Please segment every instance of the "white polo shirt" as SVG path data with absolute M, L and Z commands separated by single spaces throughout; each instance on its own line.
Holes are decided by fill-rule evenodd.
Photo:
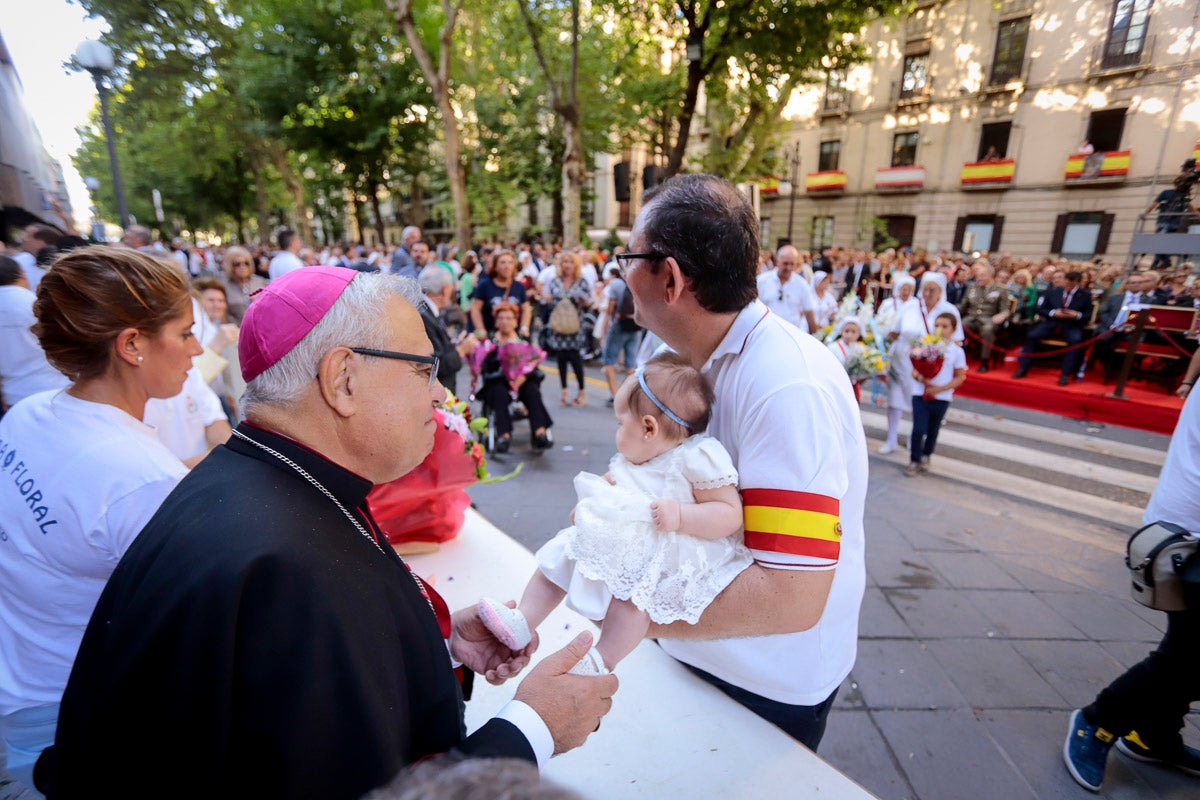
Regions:
M 1193 534 L 1200 535 L 1200 390 L 1193 388 L 1185 403 L 1170 443 L 1166 459 L 1157 484 L 1144 513 L 1143 522 L 1147 524 L 1158 521 L 1167 521 L 1180 525 Z
M 865 587 L 863 518 L 868 472 L 867 450 L 858 406 L 844 371 L 824 344 L 785 323 L 758 300 L 744 308 L 702 371 L 714 388 L 716 399 L 708 431 L 727 448 L 738 470 L 745 517 L 746 543 L 762 568 L 836 570 L 824 612 L 814 628 L 800 633 L 719 640 L 659 640 L 664 651 L 728 682 L 775 701 L 798 705 L 815 705 L 827 699 L 850 672 L 856 656 L 859 611 Z
M 143 417 L 143 422 L 155 429 L 159 438 L 174 455 L 181 460 L 204 454 L 207 450 L 206 427 L 226 417 L 215 392 L 205 383 L 199 370 L 194 367 L 189 370 L 182 391 L 177 395 L 167 399 L 151 398 L 147 400 Z
M 815 313 L 817 306 L 817 300 L 813 291 L 806 280 L 797 272 L 793 272 L 787 282 L 782 284 L 775 269 L 761 273 L 757 278 L 758 298 L 778 316 L 798 327 L 805 332 L 809 332 L 805 312 L 811 311 Z
M 288 251 L 280 251 L 271 259 L 268 270 L 270 279 L 275 280 L 290 272 L 304 267 L 304 263 L 294 254 Z
M 36 295 L 19 285 L 0 286 L 0 396 L 6 404 L 12 405 L 28 396 L 47 390 L 64 388 L 70 381 L 50 365 L 39 342 L 30 329 L 36 320 L 32 310 Z

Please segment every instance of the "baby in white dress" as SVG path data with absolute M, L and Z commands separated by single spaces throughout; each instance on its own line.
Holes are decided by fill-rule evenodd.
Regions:
M 588 675 L 606 674 L 645 637 L 651 620 L 663 624 L 679 620 L 695 624 L 706 607 L 753 560 L 742 539 L 743 518 L 736 470 L 728 453 L 717 440 L 703 433 L 711 415 L 712 391 L 700 373 L 673 353 L 653 357 L 622 385 L 615 398 L 617 452 L 605 477 L 583 472 L 574 478 L 578 499 L 570 527 L 564 529 L 536 553 L 539 569 L 530 580 L 516 610 L 486 598 L 479 602 L 480 618 L 502 643 L 516 651 L 526 646 L 534 630 L 565 597 L 567 605 L 590 619 L 605 621 L 599 641 L 571 672 Z

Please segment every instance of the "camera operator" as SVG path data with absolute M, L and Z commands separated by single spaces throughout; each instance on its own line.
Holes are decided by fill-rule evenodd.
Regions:
M 1187 229 L 1187 221 L 1196 211 L 1191 202 L 1191 190 L 1200 179 L 1200 172 L 1196 168 L 1196 159 L 1190 158 L 1183 163 L 1180 173 L 1175 177 L 1172 188 L 1163 190 L 1146 210 L 1146 215 L 1158 209 L 1155 229 L 1155 233 L 1176 233 Z M 1150 268 L 1155 269 L 1171 265 L 1171 256 L 1159 252 Z

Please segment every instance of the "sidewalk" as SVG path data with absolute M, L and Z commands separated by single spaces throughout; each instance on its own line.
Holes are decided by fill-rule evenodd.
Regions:
M 1087 703 L 1119 673 L 1142 658 L 1160 639 L 1166 616 L 1129 600 L 1127 573 L 1122 562 L 1127 531 L 1040 508 L 939 477 L 936 471 L 911 480 L 899 475 L 899 461 L 872 455 L 866 531 L 868 584 L 862 612 L 858 661 L 840 694 L 820 755 L 880 797 L 931 800 L 1091 797 L 1068 776 L 1060 758 L 1070 710 Z M 1198 796 L 1200 781 L 1173 771 L 1131 762 L 1113 753 L 1102 797 L 1179 798 Z M 1200 731 L 1193 716 L 1184 735 L 1191 745 L 1200 744 Z
M 1152 459 L 1135 460 L 1131 448 L 1166 451 L 1166 437 L 965 401 L 954 407 L 984 415 L 989 430 L 959 429 L 939 449 L 931 473 L 911 480 L 900 473 L 907 456 L 903 449 L 885 458 L 875 454 L 879 439 L 870 439 L 870 478 L 866 521 L 868 586 L 862 608 L 858 661 L 840 693 L 819 755 L 884 800 L 971 800 L 1094 797 L 1071 780 L 1061 761 L 1070 710 L 1087 703 L 1116 676 L 1146 655 L 1160 639 L 1166 616 L 1131 601 L 1123 559 L 1125 542 L 1158 473 Z M 543 456 L 530 456 L 524 441 L 506 460 L 508 467 L 525 460 L 526 470 L 514 481 L 470 490 L 482 514 L 533 550 L 563 525 L 574 500 L 571 479 L 581 469 L 603 473 L 614 448 L 612 412 L 600 405 L 608 393 L 593 383 L 590 409 L 552 409 L 556 447 Z M 1190 798 L 1200 796 L 1200 779 L 1127 760 L 1113 753 L 1102 798 Z M 1200 719 L 1192 714 L 1184 735 L 1189 744 L 1200 746 Z M 969 434 L 1003 444 L 1003 448 L 973 439 L 964 446 L 960 438 Z M 864 406 L 869 435 L 878 433 L 876 421 Z M 947 476 L 951 469 L 971 472 L 962 479 Z M 516 438 L 528 437 L 521 423 Z M 1063 498 L 1080 500 L 1077 509 Z

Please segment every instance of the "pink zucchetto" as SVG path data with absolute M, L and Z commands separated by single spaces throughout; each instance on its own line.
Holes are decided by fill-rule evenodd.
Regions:
M 252 298 L 240 328 L 238 347 L 239 359 L 244 380 L 251 381 L 275 364 L 294 348 L 331 308 L 358 272 L 352 269 L 328 266 L 313 266 L 295 270 L 275 280 Z

